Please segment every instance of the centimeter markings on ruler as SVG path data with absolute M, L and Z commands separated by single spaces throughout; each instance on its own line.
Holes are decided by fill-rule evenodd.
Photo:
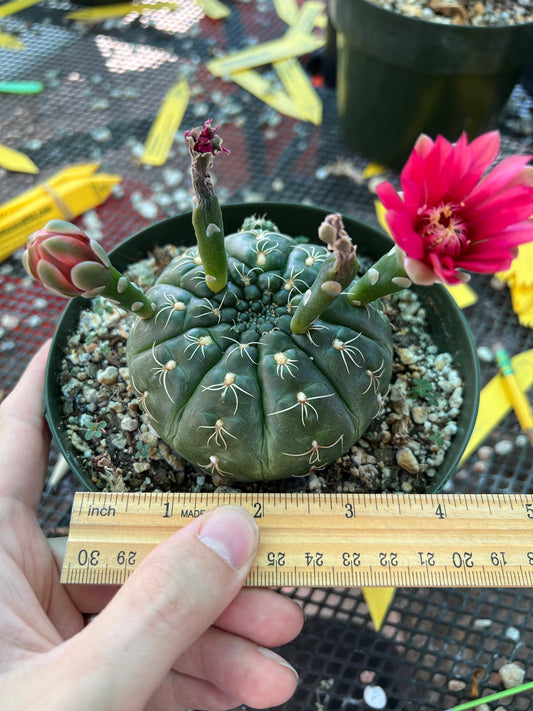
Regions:
M 168 493 L 75 493 L 68 540 L 61 578 L 62 583 L 121 584 L 156 545 L 203 512 L 229 503 L 244 506 L 258 522 L 261 534 L 260 549 L 247 579 L 248 586 L 371 587 L 533 587 L 533 495 L 513 494 L 466 495 L 448 494 L 272 494 L 216 493 L 212 494 Z

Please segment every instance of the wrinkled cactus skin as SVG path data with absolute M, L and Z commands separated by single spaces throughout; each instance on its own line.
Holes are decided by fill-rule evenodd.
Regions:
M 392 364 L 391 328 L 378 303 L 362 308 L 352 307 L 342 295 L 320 317 L 306 334 L 292 334 L 289 324 L 296 304 L 312 283 L 327 252 L 324 247 L 300 243 L 278 231 L 273 224 L 252 219 L 244 222 L 244 230 L 225 237 L 229 277 L 227 286 L 215 295 L 206 285 L 196 246 L 174 260 L 147 294 L 157 307 L 156 316 L 149 320 L 137 319 L 127 342 L 127 358 L 132 384 L 153 427 L 171 447 L 200 470 L 214 476 L 215 480 L 260 481 L 305 474 L 335 460 L 359 439 L 381 407 L 381 399 L 389 387 Z

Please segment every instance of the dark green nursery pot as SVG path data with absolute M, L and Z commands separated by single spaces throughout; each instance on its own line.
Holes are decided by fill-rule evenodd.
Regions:
M 496 126 L 499 117 L 525 65 L 533 56 L 533 23 L 503 27 L 485 27 L 448 25 L 405 16 L 382 8 L 369 0 L 330 0 L 329 13 L 337 34 L 337 106 L 344 136 L 348 145 L 369 159 L 394 168 L 402 167 L 420 133 L 425 133 L 434 139 L 438 133 L 455 142 L 464 130 L 470 139 Z
M 447 290 L 439 285 L 418 290 L 427 312 L 430 333 L 440 349 L 451 353 L 464 379 L 464 400 L 458 422 L 458 431 L 433 482 L 432 493 L 441 490 L 456 468 L 469 440 L 477 414 L 480 384 L 479 365 L 474 341 L 466 320 Z M 80 312 L 88 306 L 87 300 L 78 298 L 69 302 L 58 324 L 53 340 L 47 366 L 45 388 L 45 415 L 58 446 L 74 474 L 87 489 L 96 490 L 89 474 L 85 469 L 67 435 L 65 419 L 61 404 L 61 364 L 69 336 L 76 330 Z M 305 235 L 312 241 L 318 242 L 317 229 L 329 211 L 313 207 L 283 203 L 245 203 L 222 207 L 226 235 L 238 231 L 244 219 L 253 214 L 266 216 L 277 224 L 281 232 L 293 236 Z M 150 226 L 126 240 L 109 254 L 116 268 L 123 272 L 131 264 L 143 258 L 156 246 L 168 244 L 191 245 L 195 241 L 190 211 Z M 354 219 L 343 217 L 346 229 L 358 247 L 358 253 L 376 259 L 390 249 L 391 242 L 384 234 Z

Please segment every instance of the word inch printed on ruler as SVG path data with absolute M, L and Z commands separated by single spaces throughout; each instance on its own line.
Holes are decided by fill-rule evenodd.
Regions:
M 192 519 L 221 505 L 236 504 L 245 507 L 259 524 L 261 537 L 260 547 L 247 579 L 248 586 L 372 587 L 533 587 L 533 495 L 508 494 L 494 495 L 426 495 L 290 494 L 88 493 L 75 494 L 68 541 L 61 579 L 62 583 L 121 584 L 155 546 Z

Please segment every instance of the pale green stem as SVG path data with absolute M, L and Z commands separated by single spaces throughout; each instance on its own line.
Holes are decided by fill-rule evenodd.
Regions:
M 350 303 L 355 306 L 363 306 L 386 295 L 401 291 L 409 287 L 412 283 L 406 273 L 400 255 L 394 246 L 388 253 L 384 255 L 359 279 L 353 282 L 347 290 L 346 295 Z
M 220 291 L 227 285 L 227 257 L 225 249 L 222 214 L 218 199 L 213 187 L 209 171 L 213 162 L 213 155 L 209 153 L 199 153 L 195 152 L 192 161 L 191 173 L 195 199 L 192 220 L 207 285 L 215 294 Z
M 332 304 L 352 281 L 357 271 L 357 260 L 355 254 L 355 249 L 348 235 L 344 229 L 341 216 L 337 214 L 327 216 L 320 226 L 318 233 L 321 240 L 327 244 L 331 252 L 322 263 L 318 274 L 310 289 L 303 295 L 291 320 L 290 329 L 295 333 L 305 333 L 316 319 Z
M 119 305 L 126 310 L 146 319 L 150 318 L 155 314 L 156 308 L 155 304 L 148 299 L 144 293 L 125 276 L 120 273 L 111 265 L 107 266 L 93 262 L 82 262 L 71 269 L 71 276 L 79 288 L 85 288 L 83 296 L 87 298 L 91 298 L 97 295 L 102 296 Z

